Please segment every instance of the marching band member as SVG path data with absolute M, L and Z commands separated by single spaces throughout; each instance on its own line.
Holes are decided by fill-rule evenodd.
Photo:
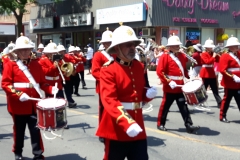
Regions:
M 2 87 L 6 93 L 7 96 L 8 110 L 12 117 L 13 121 L 13 135 L 14 139 L 13 150 L 12 150 L 15 154 L 15 160 L 23 160 L 22 153 L 24 144 L 25 129 L 27 124 L 30 132 L 32 148 L 32 152 L 34 156 L 33 160 L 42 160 L 45 158 L 42 154 L 44 151 L 43 144 L 40 131 L 36 126 L 37 122 L 36 113 L 36 101 L 30 101 L 29 97 L 37 98 L 42 97 L 40 90 L 40 88 L 49 94 L 54 94 L 59 91 L 57 88 L 50 86 L 46 83 L 42 69 L 37 60 L 33 60 L 29 58 L 33 47 L 29 42 L 29 38 L 22 36 L 16 40 L 16 45 L 13 51 L 16 53 L 17 57 L 14 61 L 12 60 L 5 64 L 5 67 L 2 78 Z
M 37 52 L 42 53 L 44 49 L 44 46 L 41 42 L 38 46 L 38 48 Z
M 201 44 L 195 44 L 197 45 L 193 45 L 194 50 L 194 54 L 193 52 L 192 56 L 197 62 L 197 64 L 194 63 L 193 66 L 192 75 L 190 76 L 197 77 L 198 77 L 201 69 L 202 68 L 201 57 L 202 50 L 201 48 Z
M 58 68 L 58 63 L 57 61 L 53 61 L 53 55 L 58 53 L 57 46 L 56 44 L 51 41 L 50 42 L 44 49 L 43 52 L 44 53 L 40 59 L 39 60 L 39 64 L 41 65 L 45 75 L 46 82 L 54 86 L 56 82 L 57 83 L 59 90 L 56 96 L 56 97 L 63 98 L 64 100 L 64 96 L 62 88 L 63 88 L 62 83 L 61 75 L 60 74 Z M 46 97 L 53 97 L 52 95 L 46 94 Z
M 165 127 L 168 112 L 175 99 L 176 101 L 179 109 L 183 118 L 186 129 L 188 133 L 193 133 L 200 128 L 198 127 L 200 126 L 193 126 L 193 124 L 185 98 L 180 87 L 177 87 L 177 85 L 183 85 L 184 83 L 184 77 L 189 78 L 188 73 L 186 68 L 186 64 L 188 60 L 186 56 L 183 54 L 179 52 L 180 47 L 178 46 L 182 44 L 180 41 L 178 36 L 173 35 L 168 39 L 168 43 L 167 46 L 170 52 L 166 52 L 161 56 L 160 61 L 157 67 L 157 74 L 163 84 L 163 91 L 164 93 L 162 103 L 161 103 L 158 115 L 157 124 L 157 128 L 160 130 L 164 131 L 168 130 Z
M 202 52 L 201 56 L 202 68 L 200 71 L 200 77 L 202 78 L 205 88 L 207 89 L 210 84 L 210 86 L 217 103 L 219 108 L 220 108 L 222 99 L 221 98 L 219 95 L 218 90 L 216 78 L 216 76 L 213 66 L 214 68 L 214 62 L 219 62 L 220 57 L 218 54 L 214 53 L 213 52 L 213 48 L 216 46 L 212 43 L 214 42 L 209 38 L 209 39 L 205 41 L 204 47 L 206 51 Z
M 240 59 L 239 61 L 240 56 L 239 52 L 238 52 L 240 44 L 237 38 L 232 36 L 232 37 L 228 39 L 225 47 L 229 49 L 229 52 L 222 55 L 219 63 L 220 71 L 223 77 L 222 78 L 221 84 L 224 88 L 224 95 L 221 106 L 220 111 L 220 121 L 227 123 L 229 123 L 229 122 L 226 117 L 226 116 L 232 97 L 234 97 L 240 111 L 240 93 L 239 95 L 240 89 Z
M 115 59 L 109 54 L 106 51 L 111 44 L 112 38 L 112 32 L 111 30 L 110 32 L 108 27 L 107 30 L 104 32 L 103 32 L 101 41 L 99 42 L 101 43 L 100 47 L 102 46 L 103 49 L 100 51 L 95 52 L 92 62 L 92 74 L 93 76 L 96 80 L 96 92 L 99 96 L 99 124 L 101 120 L 102 119 L 102 115 L 104 108 L 104 107 L 101 100 L 100 89 L 100 71 L 103 66 L 105 63 L 109 63 Z M 99 137 L 100 142 L 103 142 L 103 138 Z
M 104 138 L 105 150 L 104 160 L 117 160 L 115 159 L 124 160 L 126 156 L 130 160 L 146 160 L 148 159 L 146 135 L 143 118 L 141 104 L 142 101 L 149 101 L 156 96 L 157 92 L 155 88 L 145 89 L 144 68 L 140 62 L 134 59 L 135 55 L 135 48 L 140 42 L 132 28 L 127 26 L 119 26 L 113 33 L 111 46 L 105 51 L 111 54 L 116 54 L 117 56 L 115 61 L 110 61 L 103 66 L 100 71 L 100 95 L 104 108 L 101 120 L 96 135 Z
M 66 97 L 66 98 L 68 102 L 68 107 L 71 108 L 76 107 L 76 105 L 77 105 L 72 97 L 72 93 L 73 87 L 72 83 L 70 79 L 70 75 L 67 75 L 70 73 L 63 72 L 63 74 L 65 81 L 66 84 L 63 84 L 64 90 Z M 66 50 L 64 46 L 59 44 L 57 47 L 58 51 L 59 54 L 62 55 L 62 60 L 59 61 L 59 66 L 61 66 L 65 63 L 69 63 L 72 64 L 70 57 L 69 59 L 67 53 L 66 55 Z M 73 65 L 72 65 L 72 69 L 73 69 Z
M 86 84 L 84 77 L 84 63 L 86 62 L 86 58 L 84 57 L 82 52 L 80 48 L 78 47 L 76 47 L 76 53 L 75 55 L 78 59 L 79 57 L 78 68 L 81 79 L 82 85 L 82 89 L 87 89 Z

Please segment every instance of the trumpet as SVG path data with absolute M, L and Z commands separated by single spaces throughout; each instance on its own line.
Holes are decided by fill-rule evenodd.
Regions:
M 188 48 L 184 47 L 185 46 L 180 46 L 180 50 L 179 51 L 185 55 L 192 63 L 198 64 L 197 61 L 186 53 L 183 51 L 187 51 Z M 182 52 L 181 50 L 182 48 Z

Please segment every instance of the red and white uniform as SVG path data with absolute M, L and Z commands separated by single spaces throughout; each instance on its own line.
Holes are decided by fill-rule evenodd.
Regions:
M 214 69 L 214 62 L 219 62 L 220 57 L 218 56 L 214 57 L 216 58 L 212 57 L 213 55 L 213 53 L 210 53 L 205 51 L 205 53 L 204 51 L 201 55 L 202 68 L 200 72 L 200 77 L 203 78 L 216 78 L 215 72 Z
M 6 94 L 7 95 L 8 111 L 13 114 L 22 115 L 32 114 L 33 112 L 36 113 L 36 101 L 30 101 L 32 100 L 21 102 L 19 99 L 22 94 L 25 93 L 29 96 L 32 97 L 36 98 L 40 98 L 39 94 L 36 91 L 32 86 L 32 88 L 26 87 L 20 87 L 19 85 L 29 84 L 30 83 L 28 79 L 24 74 L 19 68 L 15 61 L 9 61 L 9 62 L 5 64 L 2 79 L 2 87 Z M 37 60 L 31 60 L 27 66 L 28 69 L 31 74 L 35 80 L 39 85 L 41 89 L 45 91 L 46 93 L 51 94 L 52 88 L 53 87 L 46 83 L 44 72 L 42 70 L 41 66 L 39 65 Z
M 183 74 L 181 70 L 178 66 L 176 62 L 171 58 L 169 53 L 167 52 L 165 52 L 161 57 L 159 63 L 157 67 L 157 74 L 163 84 L 163 91 L 169 93 L 182 93 L 182 91 L 180 87 L 177 87 L 173 89 L 169 86 L 169 82 L 171 81 L 175 81 L 177 85 L 184 85 L 184 77 L 189 78 L 187 69 L 186 68 L 186 64 L 188 61 L 187 57 L 183 54 L 182 53 L 178 53 L 176 57 L 178 58 L 182 65 L 184 72 L 184 76 Z
M 198 52 L 194 52 L 192 55 L 192 59 L 193 57 L 197 62 L 197 64 L 194 63 L 193 67 L 199 67 L 197 66 L 202 67 L 201 55 L 199 54 L 202 54 Z
M 57 67 L 54 66 L 54 62 L 49 59 L 46 55 L 42 55 L 42 56 L 39 60 L 39 64 L 41 65 L 45 75 L 45 80 L 46 78 L 47 83 L 53 86 L 54 86 L 57 81 L 58 84 L 58 89 L 61 90 L 62 90 L 62 81 L 61 76 Z
M 76 68 L 76 72 L 78 73 L 84 70 L 84 63 L 86 62 L 86 58 L 79 54 L 78 55 L 74 55 L 78 62 L 77 61 Z
M 144 68 L 142 64 L 137 60 L 133 60 L 130 65 L 123 65 L 115 61 L 108 66 L 101 68 L 101 72 L 100 81 L 101 84 L 100 89 L 100 93 L 102 101 L 104 108 L 103 114 L 96 135 L 107 139 L 121 141 L 133 141 L 137 140 L 146 139 L 146 135 L 143 118 L 142 112 L 142 108 L 132 109 L 128 109 L 123 105 L 123 101 L 131 106 L 134 104 L 138 104 L 143 101 L 147 102 L 151 100 L 146 97 L 146 93 L 144 77 Z M 132 138 L 127 135 L 126 131 L 133 123 L 137 123 L 143 130 L 136 137 Z M 122 109 L 125 107 L 126 110 Z

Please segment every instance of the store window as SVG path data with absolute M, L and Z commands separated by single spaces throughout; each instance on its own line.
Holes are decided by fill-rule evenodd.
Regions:
M 161 37 L 162 35 L 161 40 L 161 45 L 162 45 L 166 46 L 168 41 L 169 35 L 169 29 L 167 28 L 162 28 L 161 31 Z
M 201 30 L 198 28 L 187 28 L 186 31 L 186 36 L 185 47 L 188 47 L 201 42 Z

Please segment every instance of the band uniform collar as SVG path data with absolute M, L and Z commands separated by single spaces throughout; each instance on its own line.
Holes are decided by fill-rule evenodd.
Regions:
M 131 66 L 132 62 L 133 61 L 127 62 L 124 61 L 118 57 L 116 57 L 116 61 L 122 65 L 127 66 Z

